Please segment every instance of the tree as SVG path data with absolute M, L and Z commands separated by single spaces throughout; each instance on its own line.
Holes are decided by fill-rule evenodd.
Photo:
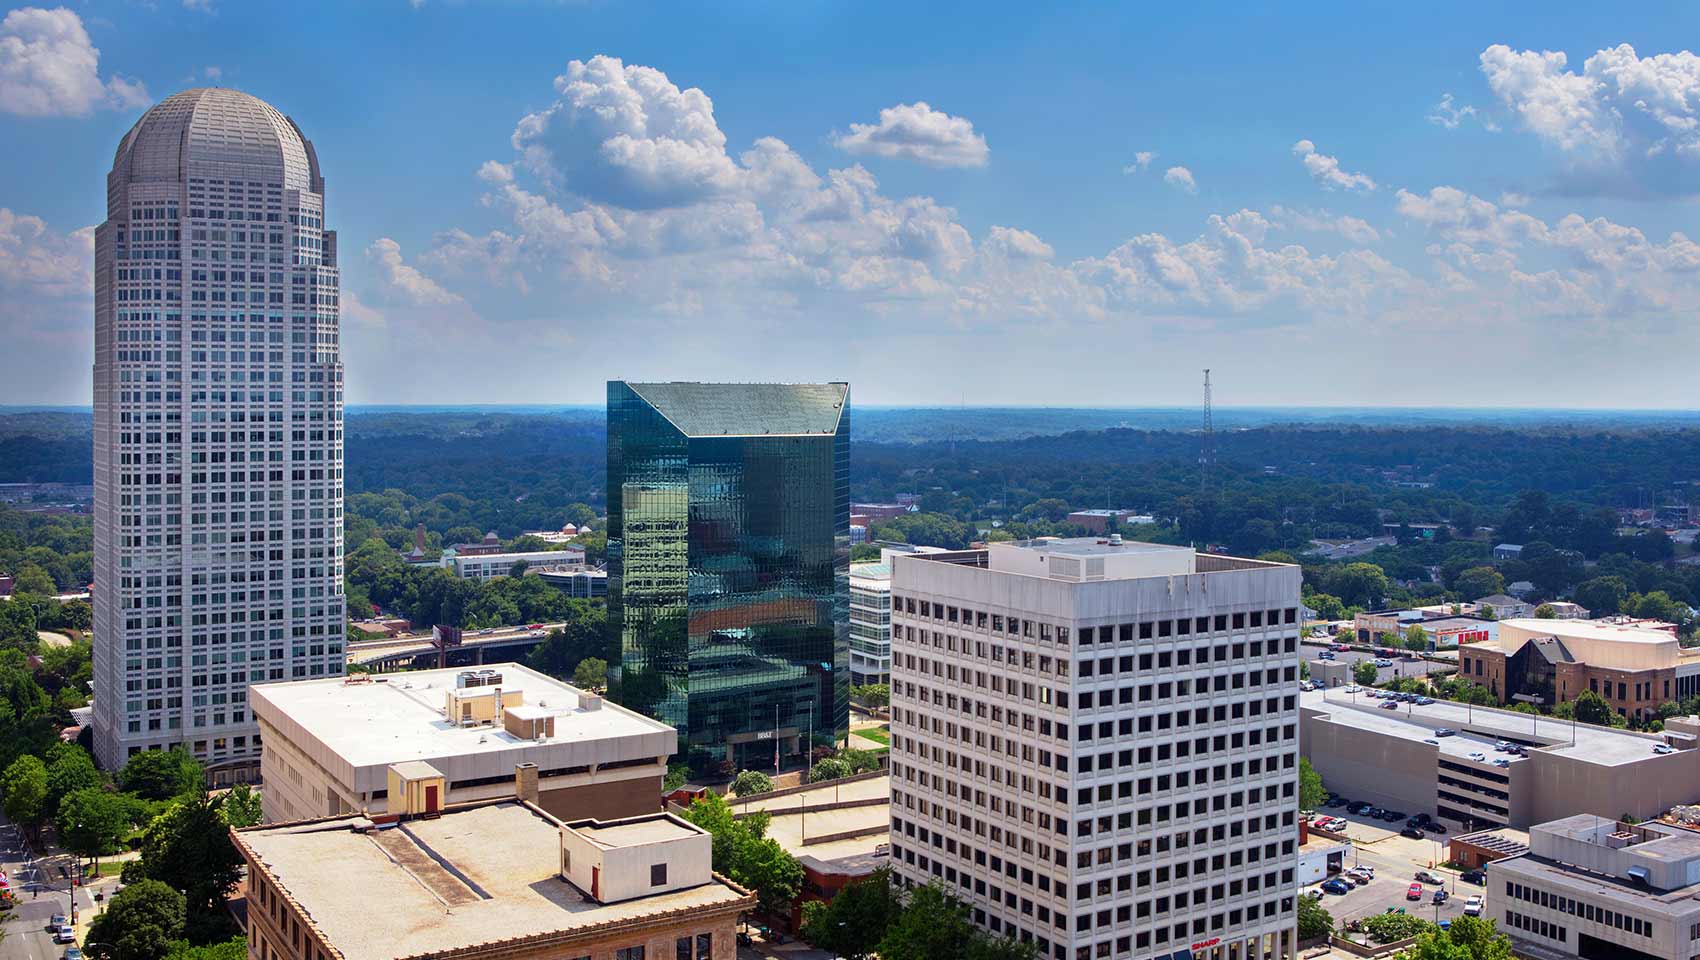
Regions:
M 1354 562 L 1331 568 L 1323 575 L 1323 586 L 1326 592 L 1339 598 L 1346 606 L 1377 607 L 1387 594 L 1389 585 L 1382 567 L 1366 562 Z
M 55 810 L 63 797 L 77 790 L 102 786 L 103 780 L 94 764 L 92 756 L 83 748 L 74 744 L 59 743 L 50 748 L 46 756 L 48 789 L 48 809 Z
M 1372 661 L 1368 660 L 1357 661 L 1353 668 L 1353 678 L 1356 683 L 1367 686 L 1375 683 L 1378 677 L 1378 669 Z
M 54 825 L 61 844 L 73 853 L 97 861 L 101 855 L 116 852 L 122 839 L 132 827 L 134 804 L 130 799 L 95 786 L 74 791 L 63 798 L 54 818 Z
M 1365 918 L 1362 922 L 1362 926 L 1372 939 L 1380 943 L 1388 943 L 1409 938 L 1423 932 L 1435 928 L 1433 924 L 1414 915 L 1401 913 L 1384 913 Z
M 1407 650 L 1417 653 L 1422 653 L 1427 651 L 1429 647 L 1429 638 L 1423 627 L 1419 624 L 1411 624 L 1404 633 L 1403 645 Z
M 47 571 L 35 563 L 25 563 L 18 568 L 14 575 L 14 590 L 18 593 L 26 593 L 51 598 L 59 592 L 53 579 Z
M 104 912 L 97 916 L 91 924 L 87 939 L 90 954 L 106 960 L 163 960 L 183 932 L 186 912 L 185 897 L 165 883 L 155 880 L 143 880 L 127 886 L 112 898 Z
M 3 793 L 3 809 L 11 821 L 35 833 L 39 833 L 39 827 L 47 816 L 48 770 L 41 760 L 35 756 L 25 755 L 17 759 L 0 774 L 0 789 Z
M 801 866 L 778 842 L 764 835 L 769 818 L 764 814 L 737 819 L 723 797 L 712 795 L 696 799 L 685 812 L 685 818 L 712 834 L 712 868 L 739 884 L 755 891 L 761 908 L 771 914 L 785 910 L 801 889 L 803 874 Z
M 1473 601 L 1485 596 L 1501 594 L 1505 587 L 1505 578 L 1491 566 L 1468 567 L 1454 579 L 1454 587 L 1464 601 Z
M 1534 618 L 1539 619 L 1556 619 L 1556 612 L 1554 607 L 1549 603 L 1542 603 L 1534 610 Z
M 677 763 L 668 765 L 668 770 L 663 781 L 663 790 L 668 791 L 675 790 L 683 786 L 688 782 L 689 774 L 689 764 Z
M 145 877 L 164 882 L 185 895 L 189 925 L 196 933 L 209 926 L 221 926 L 217 921 L 225 916 L 224 901 L 240 879 L 243 860 L 231 840 L 222 808 L 224 799 L 203 794 L 179 798 L 149 824 L 143 834 L 140 859 Z M 204 935 L 191 937 L 197 940 L 207 939 Z
M 585 690 L 603 690 L 607 684 L 608 666 L 606 660 L 595 657 L 587 657 L 579 662 L 573 671 L 573 685 Z
M 239 828 L 257 825 L 263 817 L 261 795 L 246 784 L 237 784 L 226 793 L 223 799 L 221 810 L 225 823 L 232 827 Z
M 163 960 L 246 960 L 247 954 L 246 937 L 237 936 L 224 941 L 198 946 L 192 944 L 186 940 L 172 941 Z
M 902 903 L 890 882 L 890 868 L 881 867 L 864 879 L 850 883 L 841 889 L 828 902 L 812 901 L 804 904 L 801 934 L 804 940 L 845 960 L 866 960 L 883 939 L 890 924 L 901 915 Z
M 1452 920 L 1449 930 L 1432 929 L 1419 935 L 1417 940 L 1404 955 L 1409 960 L 1511 960 L 1512 954 L 1509 938 L 1497 932 L 1493 921 L 1478 917 L 1463 916 Z
M 1327 593 L 1313 593 L 1306 598 L 1306 605 L 1316 611 L 1317 618 L 1322 621 L 1338 621 L 1346 618 L 1346 609 L 1340 598 Z
M 865 706 L 871 709 L 880 709 L 888 705 L 890 701 L 890 689 L 888 684 L 869 684 L 859 688 L 860 692 L 859 696 Z
M 563 627 L 552 631 L 527 656 L 527 664 L 533 668 L 558 678 L 571 677 L 581 661 L 591 657 L 606 658 L 609 653 L 606 607 L 582 601 L 573 601 L 569 614 Z
M 1326 799 L 1326 790 L 1321 776 L 1315 771 L 1308 758 L 1301 756 L 1299 763 L 1299 807 L 1304 810 L 1320 810 Z
M 1298 900 L 1297 917 L 1298 938 L 1302 941 L 1324 936 L 1333 931 L 1333 918 L 1317 899 L 1304 895 Z
M 144 750 L 129 758 L 119 774 L 118 781 L 124 791 L 136 794 L 146 800 L 159 801 L 202 790 L 204 782 L 201 765 L 180 747 L 167 750 Z
M 968 907 L 935 882 L 908 891 L 901 914 L 890 923 L 875 951 L 882 960 L 1030 960 L 1034 955 L 1033 945 L 992 937 L 973 925 Z
M 1605 726 L 1612 726 L 1616 713 L 1603 697 L 1591 690 L 1584 690 L 1571 701 L 1574 718 L 1579 722 Z
M 1630 585 L 1623 577 L 1611 575 L 1592 578 L 1578 585 L 1574 592 L 1574 601 L 1590 611 L 1591 615 L 1597 617 L 1614 615 L 1619 612 L 1623 603 L 1631 592 Z
M 731 793 L 736 797 L 743 797 L 763 793 L 770 792 L 774 789 L 773 780 L 761 771 L 745 770 L 737 774 L 730 786 Z
M 850 765 L 843 759 L 836 757 L 829 757 L 814 763 L 809 775 L 809 782 L 814 783 L 843 778 L 851 775 L 852 771 Z

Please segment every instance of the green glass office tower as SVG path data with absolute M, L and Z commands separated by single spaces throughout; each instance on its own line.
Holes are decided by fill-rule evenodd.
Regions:
M 838 742 L 848 734 L 849 385 L 608 382 L 608 603 L 613 697 L 622 704 L 674 724 L 680 731 L 680 753 L 700 772 L 727 761 L 733 769 L 769 769 L 801 762 L 809 736 L 817 743 Z

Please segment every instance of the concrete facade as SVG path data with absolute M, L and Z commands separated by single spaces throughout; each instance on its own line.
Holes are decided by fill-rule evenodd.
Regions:
M 1511 826 L 1518 829 L 1583 812 L 1606 816 L 1658 817 L 1674 806 L 1700 800 L 1700 756 L 1691 737 L 1653 735 L 1538 718 L 1523 713 L 1440 702 L 1426 707 L 1403 705 L 1396 711 L 1380 710 L 1371 699 L 1334 690 L 1303 694 L 1301 713 L 1303 751 L 1330 790 L 1347 797 L 1414 813 L 1425 812 L 1471 829 Z M 1523 755 L 1507 754 L 1494 748 L 1501 740 L 1524 748 Z M 1440 728 L 1455 731 L 1451 736 L 1434 736 Z M 1667 741 L 1680 748 L 1660 754 Z
M 116 770 L 136 751 L 183 746 L 213 771 L 251 767 L 262 745 L 246 699 L 248 683 L 340 675 L 343 670 L 343 372 L 340 360 L 337 235 L 326 227 L 325 184 L 314 148 L 293 121 L 262 101 L 233 89 L 205 88 L 181 92 L 149 109 L 120 142 L 107 181 L 107 218 L 94 232 L 94 752 L 103 767 Z
M 1498 639 L 1461 646 L 1459 653 L 1460 676 L 1487 688 L 1501 704 L 1510 703 L 1518 693 L 1537 695 L 1547 705 L 1573 700 L 1584 691 L 1595 692 L 1623 717 L 1645 718 L 1656 713 L 1660 704 L 1700 694 L 1700 654 L 1686 651 L 1673 634 L 1637 626 L 1578 620 L 1515 619 L 1501 622 Z
M 501 718 L 482 723 L 450 722 L 445 710 L 448 702 L 466 690 L 455 685 L 463 674 L 479 672 L 455 669 L 415 671 L 379 679 L 352 678 L 253 688 L 253 703 L 266 740 L 261 767 L 265 777 L 264 812 L 268 823 L 358 812 L 380 814 L 389 810 L 387 771 L 392 764 L 422 760 L 443 773 L 446 783 L 445 805 L 489 799 L 510 794 L 516 765 L 535 763 L 539 781 L 538 805 L 559 817 L 612 819 L 654 811 L 660 807 L 661 781 L 678 739 L 672 727 L 631 712 L 515 663 L 482 668 L 485 677 L 499 677 L 499 688 L 505 706 Z
M 1700 833 L 1664 823 L 1632 825 L 1592 815 L 1578 815 L 1531 828 L 1529 853 L 1493 862 L 1488 871 L 1488 914 L 1523 955 L 1584 957 L 1589 958 L 1689 960 L 1700 953 Z
M 1299 571 L 1296 567 L 1196 554 L 1191 549 L 1084 539 L 993 544 L 988 550 L 893 558 L 893 625 L 891 859 L 895 875 L 908 885 L 940 880 L 971 907 L 974 920 L 994 933 L 1034 942 L 1041 956 L 1059 959 L 1167 957 L 1181 950 L 1214 960 L 1246 960 L 1292 953 L 1295 920 L 1298 618 Z
M 690 834 L 684 850 L 651 837 L 633 844 L 607 841 L 607 833 L 651 834 L 651 818 L 607 824 L 562 823 L 531 804 L 509 800 L 449 808 L 436 817 L 409 819 L 382 831 L 363 818 L 349 817 L 231 831 L 247 867 L 247 940 L 250 960 L 377 960 L 450 956 L 464 960 L 737 960 L 736 929 L 740 915 L 754 904 L 754 896 L 709 872 L 706 834 L 663 815 L 665 829 Z M 620 869 L 579 871 L 568 859 L 601 861 L 608 854 L 624 862 Z M 666 865 L 658 883 L 652 868 L 662 847 Z M 617 895 L 603 889 L 605 883 L 620 887 Z

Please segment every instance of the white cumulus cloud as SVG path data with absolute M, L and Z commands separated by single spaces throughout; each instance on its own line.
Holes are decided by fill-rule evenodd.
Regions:
M 849 133 L 834 133 L 832 140 L 838 148 L 850 154 L 914 160 L 934 167 L 980 167 L 987 163 L 989 150 L 984 137 L 975 132 L 971 121 L 935 109 L 923 101 L 881 109 L 877 124 L 851 123 Z
M 1496 43 L 1480 54 L 1481 69 L 1494 95 L 1519 118 L 1522 127 L 1572 160 L 1580 177 L 1569 187 L 1590 186 L 1606 191 L 1685 195 L 1700 191 L 1700 57 L 1687 50 L 1641 57 L 1629 44 L 1599 50 L 1585 60 L 1580 72 L 1570 69 L 1568 57 L 1563 51 L 1518 50 Z
M 1496 132 L 1500 129 L 1493 120 L 1483 114 L 1473 105 L 1456 104 L 1453 94 L 1446 93 L 1426 117 L 1429 122 L 1449 130 L 1458 129 L 1466 119 L 1472 119 L 1480 123 L 1483 128 L 1491 132 Z
M 1135 174 L 1145 171 L 1158 154 L 1153 151 L 1140 151 L 1135 153 L 1133 162 L 1124 166 L 1122 170 L 1124 174 Z
M 1165 171 L 1164 178 L 1165 182 L 1189 194 L 1196 194 L 1197 186 L 1194 176 L 1188 168 L 1179 165 L 1170 167 Z
M 1374 180 L 1365 174 L 1344 171 L 1335 157 L 1319 153 L 1313 141 L 1302 139 L 1293 144 L 1292 152 L 1301 159 L 1306 169 L 1315 181 L 1326 189 L 1367 192 L 1374 191 L 1377 186 Z
M 117 76 L 103 82 L 99 75 L 99 50 L 93 46 L 80 17 L 68 8 L 45 9 L 28 7 L 11 10 L 0 23 L 0 111 L 29 116 L 83 116 L 99 108 L 134 108 L 151 102 L 141 82 Z

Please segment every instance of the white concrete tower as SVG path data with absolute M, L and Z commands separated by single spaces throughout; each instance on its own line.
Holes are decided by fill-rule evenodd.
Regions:
M 324 227 L 324 182 L 313 147 L 292 121 L 256 97 L 224 88 L 180 92 L 149 109 L 119 144 L 107 185 L 107 219 L 96 232 L 94 409 L 95 541 L 94 631 L 95 747 L 101 765 L 114 769 L 139 750 L 184 746 L 223 781 L 257 770 L 260 743 L 247 700 L 248 683 L 341 674 L 344 665 L 342 403 L 336 234 Z
M 1295 955 L 1300 568 L 1109 537 L 993 543 L 988 549 L 892 557 L 891 768 L 891 866 L 897 878 L 909 886 L 939 881 L 970 906 L 973 920 L 995 933 L 1034 943 L 1043 960 L 1277 960 Z

